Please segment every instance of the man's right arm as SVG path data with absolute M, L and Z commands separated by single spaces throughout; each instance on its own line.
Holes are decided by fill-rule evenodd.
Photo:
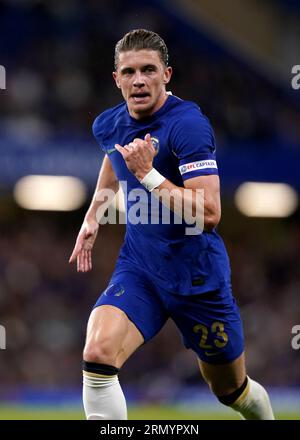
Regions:
M 104 205 L 104 212 L 107 207 L 107 195 L 110 194 L 112 199 L 117 192 L 119 188 L 119 182 L 116 176 L 109 158 L 107 155 L 105 155 L 100 171 L 95 191 L 89 208 L 85 216 L 85 221 L 89 222 L 91 221 L 95 221 L 99 224 L 101 219 L 102 205 Z
M 119 187 L 118 180 L 114 172 L 110 159 L 105 155 L 100 171 L 95 191 L 90 205 L 85 217 L 77 238 L 69 263 L 71 263 L 77 260 L 77 272 L 86 272 L 92 269 L 92 249 L 99 230 L 99 222 L 108 205 L 107 197 L 111 197 L 111 202 Z

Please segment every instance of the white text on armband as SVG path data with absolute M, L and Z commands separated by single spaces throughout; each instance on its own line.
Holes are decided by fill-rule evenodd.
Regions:
M 217 166 L 216 160 L 201 160 L 203 161 L 198 161 L 189 163 L 179 166 L 179 170 L 181 174 L 182 175 L 188 172 L 210 168 L 218 169 Z

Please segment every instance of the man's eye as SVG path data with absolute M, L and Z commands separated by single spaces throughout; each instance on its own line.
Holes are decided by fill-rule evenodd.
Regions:
M 121 74 L 124 76 L 132 75 L 134 72 L 133 70 L 129 69 L 124 69 L 122 72 L 121 70 Z

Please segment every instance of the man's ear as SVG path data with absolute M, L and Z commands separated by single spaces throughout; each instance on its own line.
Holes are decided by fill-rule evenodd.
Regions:
M 118 77 L 117 72 L 113 71 L 115 72 L 112 72 L 112 75 L 115 81 L 116 85 L 119 89 L 121 88 L 120 84 L 118 80 Z
M 170 81 L 172 74 L 172 67 L 169 66 L 165 69 L 164 74 L 164 78 L 163 80 L 164 84 L 168 84 Z

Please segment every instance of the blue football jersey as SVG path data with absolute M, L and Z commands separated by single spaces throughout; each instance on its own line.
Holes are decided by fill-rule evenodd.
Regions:
M 217 289 L 230 282 L 230 266 L 224 243 L 216 231 L 206 232 L 196 235 L 186 235 L 186 223 L 175 221 L 175 214 L 170 213 L 170 222 L 166 225 L 162 218 L 164 208 L 159 201 L 155 206 L 154 196 L 146 190 L 128 169 L 122 156 L 115 148 L 115 144 L 125 145 L 137 138 L 143 139 L 148 132 L 151 136 L 152 142 L 157 151 L 152 164 L 162 175 L 178 186 L 183 187 L 185 180 L 198 176 L 218 174 L 215 151 L 215 141 L 213 131 L 209 122 L 195 103 L 182 100 L 170 94 L 163 106 L 151 116 L 138 120 L 131 117 L 128 111 L 126 102 L 105 111 L 96 118 L 93 125 L 93 133 L 103 152 L 109 156 L 116 176 L 123 185 L 127 214 L 127 223 L 124 243 L 120 251 L 116 271 L 128 267 L 147 272 L 158 285 L 170 292 L 181 295 L 193 295 Z M 145 205 L 146 219 L 141 214 L 141 222 L 131 221 L 130 212 L 137 213 L 136 204 L 139 200 L 139 206 Z

